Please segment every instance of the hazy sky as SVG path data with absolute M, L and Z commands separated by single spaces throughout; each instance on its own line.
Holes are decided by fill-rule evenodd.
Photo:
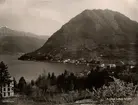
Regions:
M 86 9 L 110 9 L 121 12 L 122 13 L 134 20 L 138 21 L 138 0 L 0 0 L 0 26 L 6 26 L 13 29 L 19 30 L 36 33 L 37 34 L 47 35 L 51 35 L 56 31 L 65 23 L 73 17 L 80 13 L 81 12 Z

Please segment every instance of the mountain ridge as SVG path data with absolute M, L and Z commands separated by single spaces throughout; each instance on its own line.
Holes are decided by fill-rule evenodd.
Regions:
M 24 55 L 35 59 L 39 58 L 45 60 L 74 59 L 78 59 L 82 58 L 89 59 L 93 59 L 99 57 L 101 56 L 99 55 L 114 57 L 119 57 L 123 58 L 124 54 L 128 57 L 131 52 L 132 51 L 126 51 L 130 49 L 130 43 L 134 43 L 137 42 L 138 32 L 138 23 L 134 21 L 133 21 L 124 15 L 118 12 L 109 10 L 85 10 L 78 15 L 73 18 L 68 22 L 61 27 L 58 31 L 53 34 L 43 46 L 34 52 Z M 21 59 L 23 58 L 22 56 Z
M 38 48 L 42 46 L 47 39 L 45 36 L 46 39 L 45 40 L 42 36 L 42 39 L 41 36 L 38 36 L 34 34 L 27 32 L 13 30 L 9 28 L 5 27 L 1 27 L 0 30 L 0 53 L 2 54 L 17 53 L 27 53 L 33 51 L 34 51 Z

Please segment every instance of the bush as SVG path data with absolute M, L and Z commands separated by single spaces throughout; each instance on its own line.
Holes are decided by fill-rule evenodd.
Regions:
M 101 100 L 101 102 L 115 103 L 115 104 L 117 103 L 125 103 L 127 101 L 131 101 L 131 99 L 135 97 L 136 93 L 136 90 L 137 86 L 134 86 L 133 83 L 126 83 L 118 79 L 114 78 L 113 77 L 114 81 L 115 82 L 111 82 L 108 86 L 105 86 L 105 85 L 98 89 L 97 90 L 93 88 L 93 92 L 90 94 L 92 94 L 92 98 L 95 100 L 99 101 L 100 102 L 99 100 Z M 120 104 L 118 104 L 116 104 L 118 105 Z M 122 105 L 124 104 L 121 104 Z

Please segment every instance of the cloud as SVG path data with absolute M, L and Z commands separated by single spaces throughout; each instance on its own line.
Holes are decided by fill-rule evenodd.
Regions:
M 136 0 L 0 0 L 0 24 L 1 26 L 5 25 L 13 29 L 25 31 L 27 31 L 39 34 L 51 35 L 61 27 L 62 25 L 81 12 L 86 9 L 92 9 L 96 8 L 105 9 L 110 9 L 121 12 L 122 13 L 134 20 L 138 21 L 138 9 L 137 4 L 138 6 L 138 1 Z

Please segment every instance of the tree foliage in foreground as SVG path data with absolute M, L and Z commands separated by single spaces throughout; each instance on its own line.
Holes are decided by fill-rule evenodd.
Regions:
M 8 67 L 3 61 L 1 62 L 0 63 L 0 84 L 3 84 L 11 81 L 10 80 L 11 77 L 8 71 Z
M 2 85 L 7 84 L 5 83 L 10 83 L 12 81 L 10 79 L 11 77 L 8 71 L 8 67 L 3 61 L 1 62 L 0 63 L 0 99 L 2 96 L 1 92 L 2 94 Z

